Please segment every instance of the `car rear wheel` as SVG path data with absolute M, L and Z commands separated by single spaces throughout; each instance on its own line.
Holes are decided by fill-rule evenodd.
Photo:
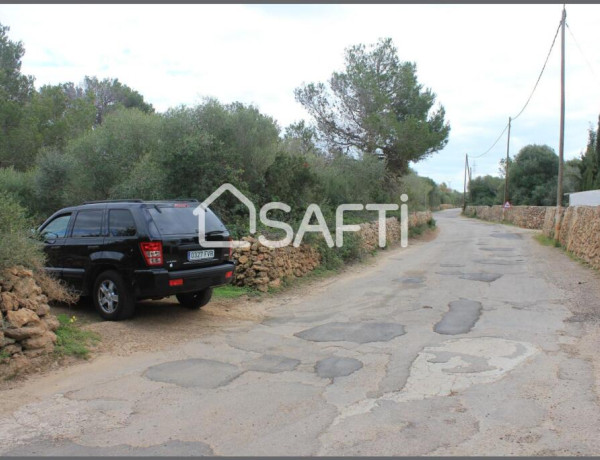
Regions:
M 195 310 L 200 308 L 206 305 L 210 300 L 212 296 L 212 288 L 208 288 L 201 291 L 189 293 L 176 294 L 176 297 L 181 305 L 187 308 Z
M 94 284 L 93 297 L 94 306 L 103 319 L 115 321 L 129 318 L 134 315 L 135 307 L 135 302 L 131 290 L 124 281 L 120 274 L 112 270 L 101 273 L 97 278 Z

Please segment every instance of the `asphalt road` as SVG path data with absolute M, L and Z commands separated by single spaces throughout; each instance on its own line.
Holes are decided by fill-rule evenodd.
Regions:
M 533 231 L 467 219 L 452 210 L 435 214 L 441 232 L 435 240 L 385 252 L 374 263 L 313 285 L 300 295 L 280 294 L 262 322 L 229 320 L 200 337 L 154 351 L 118 357 L 108 355 L 27 382 L 19 388 L 3 391 L 0 400 L 24 400 L 25 404 L 0 411 L 0 455 L 544 455 L 600 455 L 600 411 L 598 405 L 598 275 L 553 248 L 543 247 L 533 240 Z

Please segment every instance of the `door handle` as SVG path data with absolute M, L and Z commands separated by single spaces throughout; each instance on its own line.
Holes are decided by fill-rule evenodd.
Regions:
M 93 250 L 100 249 L 100 246 L 98 245 L 89 245 L 88 248 L 89 249 Z

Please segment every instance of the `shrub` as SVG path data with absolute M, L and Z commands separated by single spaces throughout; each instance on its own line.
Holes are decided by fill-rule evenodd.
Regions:
M 31 230 L 34 225 L 31 219 L 26 215 L 26 211 L 17 201 L 14 197 L 6 193 L 0 192 L 0 234 L 2 237 L 0 240 L 0 270 L 19 265 L 35 269 L 39 268 L 43 265 L 44 259 L 44 255 L 41 243 L 33 237 Z

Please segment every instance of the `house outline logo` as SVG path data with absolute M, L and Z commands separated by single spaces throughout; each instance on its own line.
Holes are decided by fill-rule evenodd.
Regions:
M 206 241 L 206 211 L 211 204 L 225 192 L 228 191 L 233 194 L 236 198 L 248 208 L 249 212 L 249 233 L 252 234 L 256 233 L 256 209 L 253 203 L 240 191 L 233 185 L 229 183 L 224 183 L 194 209 L 193 214 L 198 216 L 198 236 L 199 242 L 203 247 L 212 248 L 228 248 L 232 243 L 234 248 L 250 247 L 250 243 L 246 241 Z

